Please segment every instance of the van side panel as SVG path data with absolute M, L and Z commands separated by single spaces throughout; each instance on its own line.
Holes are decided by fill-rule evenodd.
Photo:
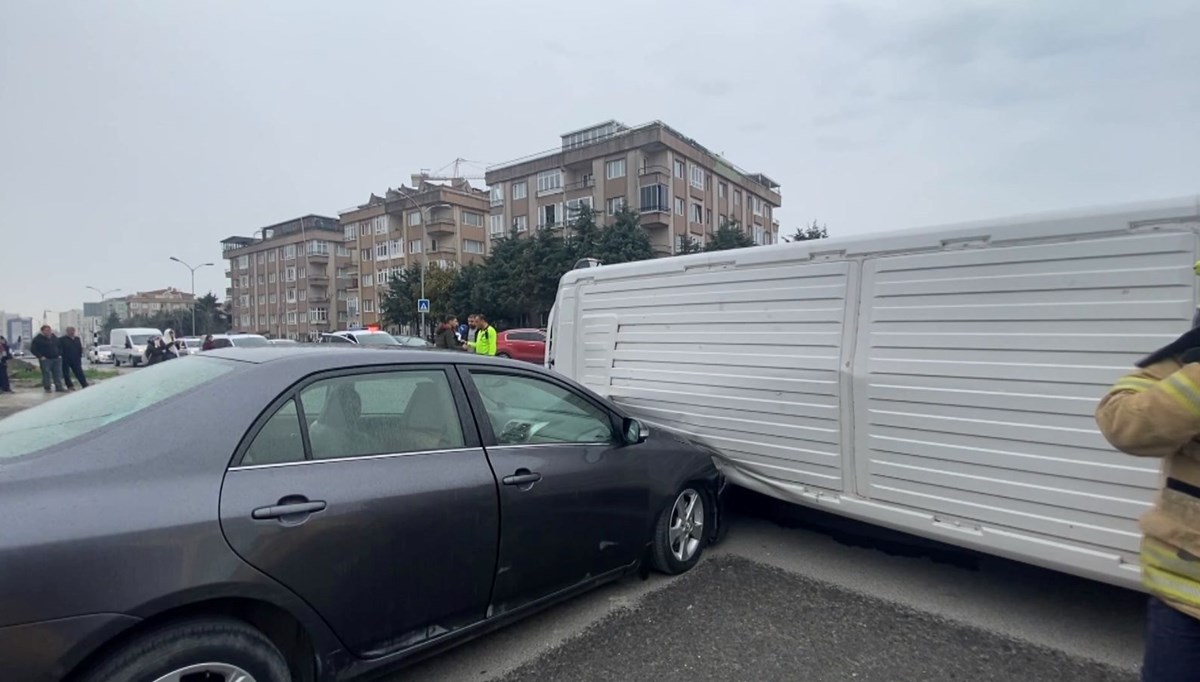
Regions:
M 582 298 L 587 365 L 582 370 L 585 384 L 651 421 L 697 436 L 747 472 L 788 483 L 839 492 L 843 489 L 842 438 L 839 422 L 841 345 L 848 279 L 854 264 L 845 261 L 811 263 L 806 260 L 744 265 L 706 263 L 701 269 L 684 269 L 647 278 L 597 279 Z
M 1140 535 L 1136 520 L 1151 504 L 1158 485 L 1158 461 L 1136 459 L 1113 451 L 1098 432 L 1093 416 L 1098 398 L 1145 353 L 1167 343 L 1188 327 L 1194 310 L 1195 235 L 1188 233 L 1148 233 L 1052 243 L 959 250 L 868 259 L 865 263 L 856 359 L 855 446 L 859 496 L 930 513 L 931 522 L 982 533 L 1002 533 L 1030 555 L 1046 554 L 1045 546 L 1111 557 L 1113 564 L 1136 560 Z

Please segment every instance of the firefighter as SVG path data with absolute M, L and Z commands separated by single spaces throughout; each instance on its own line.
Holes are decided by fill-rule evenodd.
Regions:
M 1142 580 L 1150 595 L 1147 614 L 1147 631 L 1142 677 L 1145 682 L 1200 680 L 1200 328 L 1193 328 L 1170 344 L 1137 363 L 1137 369 L 1119 380 L 1101 400 L 1095 416 L 1101 432 L 1114 447 L 1131 455 L 1162 459 L 1162 485 L 1154 506 L 1140 520 L 1143 537 L 1141 549 Z

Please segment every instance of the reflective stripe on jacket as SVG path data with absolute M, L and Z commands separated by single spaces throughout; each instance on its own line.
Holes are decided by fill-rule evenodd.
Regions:
M 1165 360 L 1127 375 L 1119 380 L 1101 401 L 1096 412 L 1097 423 L 1104 437 L 1116 448 L 1131 455 L 1162 458 L 1162 483 L 1155 505 L 1142 516 L 1140 523 L 1144 536 L 1141 553 L 1143 583 L 1147 589 L 1181 611 L 1200 619 L 1200 440 L 1200 364 L 1181 365 L 1177 360 Z

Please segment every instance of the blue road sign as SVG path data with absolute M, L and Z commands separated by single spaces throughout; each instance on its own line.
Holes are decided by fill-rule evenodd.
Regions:
M 420 313 L 429 313 L 430 309 L 430 303 L 429 299 L 418 299 L 417 312 Z

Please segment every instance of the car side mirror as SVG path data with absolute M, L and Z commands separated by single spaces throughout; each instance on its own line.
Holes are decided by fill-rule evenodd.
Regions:
M 650 434 L 649 428 L 638 420 L 631 418 L 625 418 L 623 425 L 623 434 L 625 442 L 630 445 L 643 443 L 649 438 Z

